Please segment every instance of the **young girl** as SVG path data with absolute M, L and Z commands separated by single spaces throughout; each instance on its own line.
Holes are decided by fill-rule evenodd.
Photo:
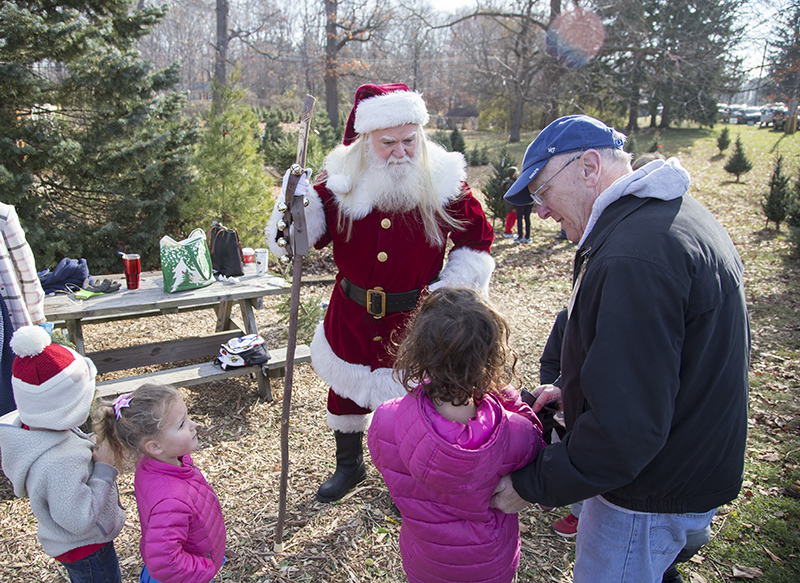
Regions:
M 142 532 L 140 550 L 144 563 L 140 583 L 209 583 L 223 564 L 226 533 L 219 499 L 191 460 L 190 453 L 198 447 L 196 424 L 187 416 L 187 408 L 177 390 L 154 384 L 145 384 L 132 393 L 121 395 L 111 403 L 100 406 L 93 413 L 93 428 L 99 445 L 107 443 L 114 452 L 119 468 L 130 454 L 139 457 L 135 472 L 134 487 Z
M 544 447 L 539 420 L 507 383 L 514 376 L 514 357 L 508 344 L 509 328 L 506 320 L 477 292 L 465 289 L 441 288 L 431 293 L 423 303 L 398 351 L 394 374 L 410 394 L 402 398 L 388 401 L 376 409 L 367 438 L 374 465 L 381 471 L 391 495 L 402 516 L 400 546 L 405 572 L 410 582 L 512 582 L 519 564 L 520 544 L 518 518 L 490 508 L 491 497 L 501 477 L 527 464 Z
M 49 334 L 40 326 L 23 326 L 11 338 L 11 348 L 17 355 L 13 363 L 12 385 L 17 409 L 0 418 L 0 444 L 3 471 L 13 484 L 15 496 L 28 496 L 32 510 L 38 522 L 37 537 L 45 552 L 63 564 L 72 583 L 121 583 L 121 574 L 113 541 L 125 524 L 125 514 L 120 504 L 112 452 L 106 448 L 95 448 L 91 438 L 77 428 L 87 420 L 94 395 L 96 370 L 92 362 L 69 348 L 51 343 Z

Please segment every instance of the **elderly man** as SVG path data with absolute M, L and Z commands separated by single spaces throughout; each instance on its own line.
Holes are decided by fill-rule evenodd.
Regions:
M 325 160 L 324 171 L 307 194 L 310 203 L 306 211 L 309 243 L 320 249 L 331 243 L 338 273 L 324 322 L 317 328 L 311 348 L 313 366 L 318 375 L 330 385 L 327 403 L 327 423 L 334 431 L 336 446 L 336 471 L 318 490 L 317 498 L 326 502 L 337 500 L 366 476 L 361 439 L 374 409 L 384 401 L 406 394 L 392 376 L 392 341 L 400 338 L 421 295 L 434 286 L 451 285 L 471 286 L 486 291 L 495 264 L 489 253 L 494 234 L 481 206 L 465 183 L 465 160 L 460 153 L 449 153 L 426 138 L 423 128 L 429 117 L 423 98 L 403 84 L 359 86 L 342 142 Z M 276 213 L 266 231 L 271 250 L 278 256 L 284 251 L 274 246 Z M 447 238 L 454 244 L 444 265 Z M 309 188 L 302 179 L 298 189 Z
M 533 463 L 503 479 L 491 504 L 507 512 L 520 511 L 529 501 L 557 507 L 585 499 L 578 528 L 574 579 L 575 583 L 656 582 L 669 570 L 668 580 L 681 580 L 673 562 L 685 546 L 689 552 L 698 548 L 717 508 L 735 498 L 742 484 L 747 425 L 749 329 L 743 284 L 743 265 L 727 233 L 705 208 L 686 193 L 691 179 L 676 159 L 654 161 L 633 173 L 623 148 L 625 136 L 588 116 L 567 116 L 552 123 L 528 146 L 520 178 L 505 195 L 517 205 L 534 199 L 540 219 L 553 218 L 579 246 L 575 258 L 572 293 L 563 343 L 561 389 L 548 384 L 536 389 L 535 411 L 552 398 L 562 399 L 568 433 L 560 443 L 549 446 Z

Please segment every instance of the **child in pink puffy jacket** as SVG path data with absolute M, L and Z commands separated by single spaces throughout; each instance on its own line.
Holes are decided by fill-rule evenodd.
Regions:
M 218 498 L 189 456 L 198 446 L 196 423 L 189 419 L 186 406 L 179 392 L 174 389 L 154 384 L 145 384 L 132 393 L 121 395 L 111 403 L 98 407 L 93 416 L 93 428 L 99 443 L 107 442 L 115 452 L 118 468 L 122 466 L 129 454 L 139 457 L 133 482 L 141 526 L 140 550 L 144 563 L 139 583 L 210 583 L 223 564 L 226 536 L 224 521 Z
M 509 328 L 505 319 L 477 292 L 468 289 L 442 288 L 431 293 L 422 304 L 404 341 L 399 347 L 394 370 L 396 376 L 410 394 L 387 402 L 376 409 L 367 438 L 374 465 L 380 470 L 402 518 L 400 545 L 404 569 L 410 583 L 479 582 L 511 583 L 519 566 L 520 546 L 518 517 L 490 508 L 490 499 L 501 477 L 529 463 L 545 447 L 538 418 L 507 383 L 513 378 L 515 357 L 508 344 Z

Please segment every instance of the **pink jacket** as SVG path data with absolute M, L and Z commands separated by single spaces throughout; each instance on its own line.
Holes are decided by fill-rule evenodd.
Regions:
M 189 454 L 182 457 L 183 467 L 173 466 L 145 456 L 138 463 L 135 474 L 134 487 L 142 533 L 139 550 L 151 576 L 162 583 L 209 583 L 221 567 L 224 555 L 226 536 L 224 521 L 219 500 L 201 473 L 194 465 Z
M 368 434 L 368 444 L 375 466 L 381 471 L 390 493 L 402 516 L 400 544 L 404 568 L 410 583 L 478 582 L 511 582 L 518 567 L 520 544 L 517 514 L 508 515 L 489 507 L 490 499 L 501 477 L 525 465 L 544 448 L 540 422 L 514 391 L 513 399 L 506 402 L 489 395 L 479 405 L 476 416 L 466 425 L 450 421 L 438 414 L 428 396 L 408 396 L 386 402 L 376 410 Z

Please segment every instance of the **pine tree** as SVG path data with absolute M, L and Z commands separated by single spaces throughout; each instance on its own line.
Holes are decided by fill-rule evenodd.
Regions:
M 724 152 L 729 146 L 731 142 L 729 134 L 729 130 L 726 126 L 721 132 L 717 139 L 717 145 L 720 153 Z
M 797 256 L 800 256 L 800 176 L 798 176 L 793 183 L 793 187 L 790 191 L 786 207 L 787 207 L 786 222 L 789 227 L 789 239 L 793 246 L 794 251 Z
M 257 117 L 250 107 L 241 103 L 245 92 L 237 85 L 239 72 L 237 68 L 226 86 L 219 86 L 214 80 L 212 89 L 219 97 L 219 107 L 212 108 L 204 114 L 204 123 L 194 157 L 197 174 L 190 196 L 181 206 L 181 215 L 188 227 L 208 229 L 214 219 L 230 228 L 236 228 L 243 246 L 261 246 L 263 225 L 271 207 L 268 191 L 269 184 L 259 152 L 259 134 Z
M 740 135 L 737 135 L 734 152 L 731 157 L 725 165 L 724 168 L 728 173 L 736 175 L 736 181 L 738 184 L 740 175 L 752 170 L 752 164 L 747 157 L 742 146 Z
M 158 70 L 142 60 L 134 45 L 167 14 L 164 6 L 129 11 L 130 3 L 122 0 L 12 1 L 0 2 L 0 188 L 4 202 L 15 205 L 40 269 L 54 265 L 61 257 L 86 258 L 92 275 L 122 270 L 117 250 L 141 253 L 144 269 L 159 265 L 159 239 L 167 232 L 175 234 L 179 227 L 178 204 L 191 180 L 190 157 L 197 130 L 181 117 L 186 98 L 169 90 L 179 81 L 179 66 Z
M 770 188 L 769 192 L 764 194 L 764 199 L 761 203 L 762 208 L 768 221 L 774 222 L 776 230 L 780 230 L 780 223 L 786 219 L 790 200 L 789 177 L 783 174 L 783 156 L 779 156 L 776 161 L 770 181 Z
M 484 198 L 490 215 L 493 220 L 499 218 L 502 222 L 506 216 L 505 203 L 503 198 L 506 192 L 505 183 L 508 178 L 508 169 L 514 165 L 514 161 L 509 155 L 505 145 L 496 160 L 492 162 L 494 169 L 494 173 L 489 179 L 484 187 Z
M 456 126 L 452 131 L 450 135 L 451 151 L 458 152 L 466 155 L 466 144 L 464 138 L 462 134 Z

